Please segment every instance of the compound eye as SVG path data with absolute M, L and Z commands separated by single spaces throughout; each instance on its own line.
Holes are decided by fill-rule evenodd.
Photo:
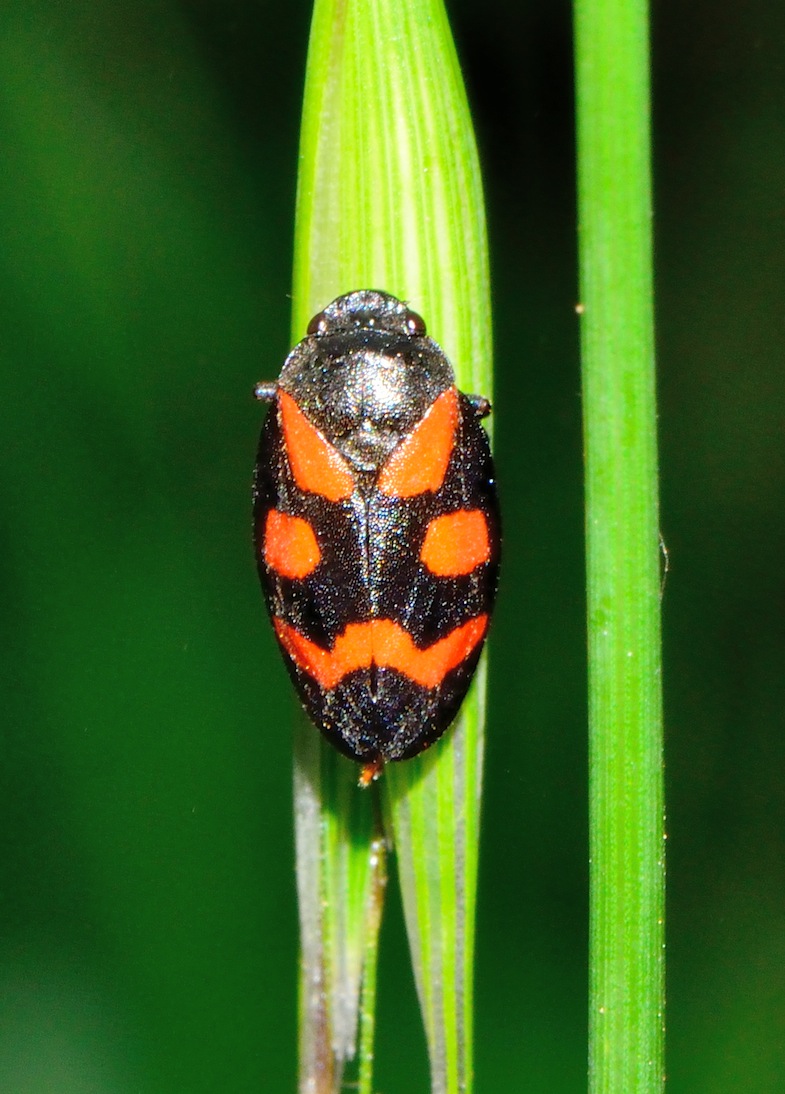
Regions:
M 408 333 L 412 336 L 422 336 L 426 334 L 426 324 L 419 314 L 407 308 L 406 324 Z
M 307 335 L 315 335 L 323 333 L 327 330 L 328 324 L 324 311 L 321 311 L 314 316 L 310 321 L 307 328 Z

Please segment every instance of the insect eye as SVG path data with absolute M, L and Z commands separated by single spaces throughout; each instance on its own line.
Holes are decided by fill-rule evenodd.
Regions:
M 426 326 L 424 321 L 420 315 L 412 310 L 408 310 L 407 315 L 406 322 L 408 333 L 413 336 L 421 336 L 426 334 Z
M 315 335 L 324 332 L 327 328 L 327 320 L 324 312 L 323 311 L 316 314 L 310 321 L 307 328 L 307 335 Z

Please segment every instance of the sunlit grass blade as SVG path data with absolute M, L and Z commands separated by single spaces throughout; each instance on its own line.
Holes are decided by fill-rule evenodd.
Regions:
M 663 1087 L 664 935 L 664 879 L 659 544 L 652 276 L 648 37 L 648 12 L 645 0 L 575 0 L 579 182 L 580 258 L 585 446 L 590 718 L 591 900 L 590 935 L 590 1089 L 593 1094 L 654 1094 Z
M 300 339 L 311 316 L 337 295 L 358 288 L 380 288 L 412 303 L 453 362 L 462 389 L 491 395 L 491 336 L 487 252 L 480 175 L 466 98 L 443 4 L 438 0 L 317 0 L 312 25 L 302 131 L 295 256 L 293 336 Z M 483 711 L 482 670 L 456 728 L 426 756 L 387 768 L 381 783 L 399 859 L 406 920 L 430 1053 L 433 1092 L 470 1091 L 472 1080 L 472 978 Z M 304 900 L 342 892 L 334 877 L 345 840 L 358 848 L 358 874 L 370 870 L 373 791 L 348 790 L 342 761 L 326 762 L 324 745 L 308 744 L 298 760 L 302 770 L 320 771 L 319 781 L 299 780 L 314 791 L 307 804 L 315 819 L 298 843 L 300 862 L 318 864 L 323 887 L 300 886 Z M 323 936 L 311 953 L 304 944 L 304 983 L 316 985 L 330 948 L 348 943 L 361 918 L 353 917 L 351 929 L 330 933 L 327 920 L 341 921 L 339 911 L 328 909 L 316 915 L 304 911 L 303 923 L 315 918 Z M 319 1044 L 320 1022 L 334 1029 L 332 984 L 327 983 L 323 1008 L 303 1009 L 304 1045 Z M 301 1090 L 329 1089 L 309 1085 L 307 1059 L 301 1069 Z M 347 819 L 351 810 L 360 810 L 359 838 Z M 335 831 L 335 839 L 324 841 L 323 831 Z M 367 1065 L 362 1080 L 371 1088 Z

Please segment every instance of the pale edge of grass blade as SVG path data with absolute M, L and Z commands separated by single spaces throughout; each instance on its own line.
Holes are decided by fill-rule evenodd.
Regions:
M 300 718 L 295 733 L 294 795 L 295 809 L 295 833 L 300 934 L 299 1065 L 300 1076 L 299 1087 L 301 1094 L 331 1094 L 335 1088 L 332 1032 L 326 983 L 328 976 L 328 950 L 323 897 L 324 879 L 321 802 L 320 742 Z
M 362 967 L 374 963 L 386 881 L 386 848 L 378 813 L 378 804 L 370 794 L 358 792 L 358 767 L 324 744 L 314 727 L 301 717 L 295 733 L 294 793 L 298 892 L 301 941 L 299 1030 L 300 1094 L 336 1094 L 341 1088 L 345 1063 L 355 1056 Z M 369 1045 L 374 997 L 373 981 L 363 987 L 362 1067 L 370 1079 L 373 1053 Z
M 480 173 L 466 98 L 443 4 L 438 0 L 316 0 L 310 45 L 301 148 L 295 257 L 293 337 L 300 338 L 310 317 L 338 294 L 359 288 L 380 288 L 407 300 L 425 317 L 430 332 L 446 349 L 463 390 L 491 395 L 491 339 L 488 264 Z M 382 783 L 399 859 L 406 920 L 428 1041 L 434 1093 L 472 1090 L 472 1002 L 474 930 L 485 670 L 482 666 L 457 726 L 426 756 L 387 768 Z M 335 824 L 348 802 L 343 786 L 321 779 L 317 807 L 323 827 Z M 347 944 L 360 919 L 322 940 L 322 949 Z M 336 875 L 336 843 L 318 866 L 324 876 Z M 371 810 L 372 793 L 352 791 L 362 810 Z M 329 985 L 325 991 L 326 1022 L 334 1025 Z M 320 745 L 319 771 L 325 771 L 325 745 Z M 371 863 L 371 836 L 364 850 Z M 318 1030 L 319 1007 L 311 1013 Z
M 645 0 L 575 0 L 581 305 L 586 473 L 590 739 L 590 1038 L 589 1083 L 591 1094 L 654 1094 L 664 1087 L 664 848 L 658 499 L 652 272 L 648 32 L 648 12 Z

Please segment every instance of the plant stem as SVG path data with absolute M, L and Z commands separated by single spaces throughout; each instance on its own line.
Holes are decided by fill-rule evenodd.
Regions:
M 664 859 L 658 503 L 652 278 L 648 39 L 648 12 L 645 0 L 575 0 L 581 308 L 586 478 L 590 749 L 590 1037 L 589 1084 L 591 1094 L 651 1094 L 662 1089 L 664 1069 Z

